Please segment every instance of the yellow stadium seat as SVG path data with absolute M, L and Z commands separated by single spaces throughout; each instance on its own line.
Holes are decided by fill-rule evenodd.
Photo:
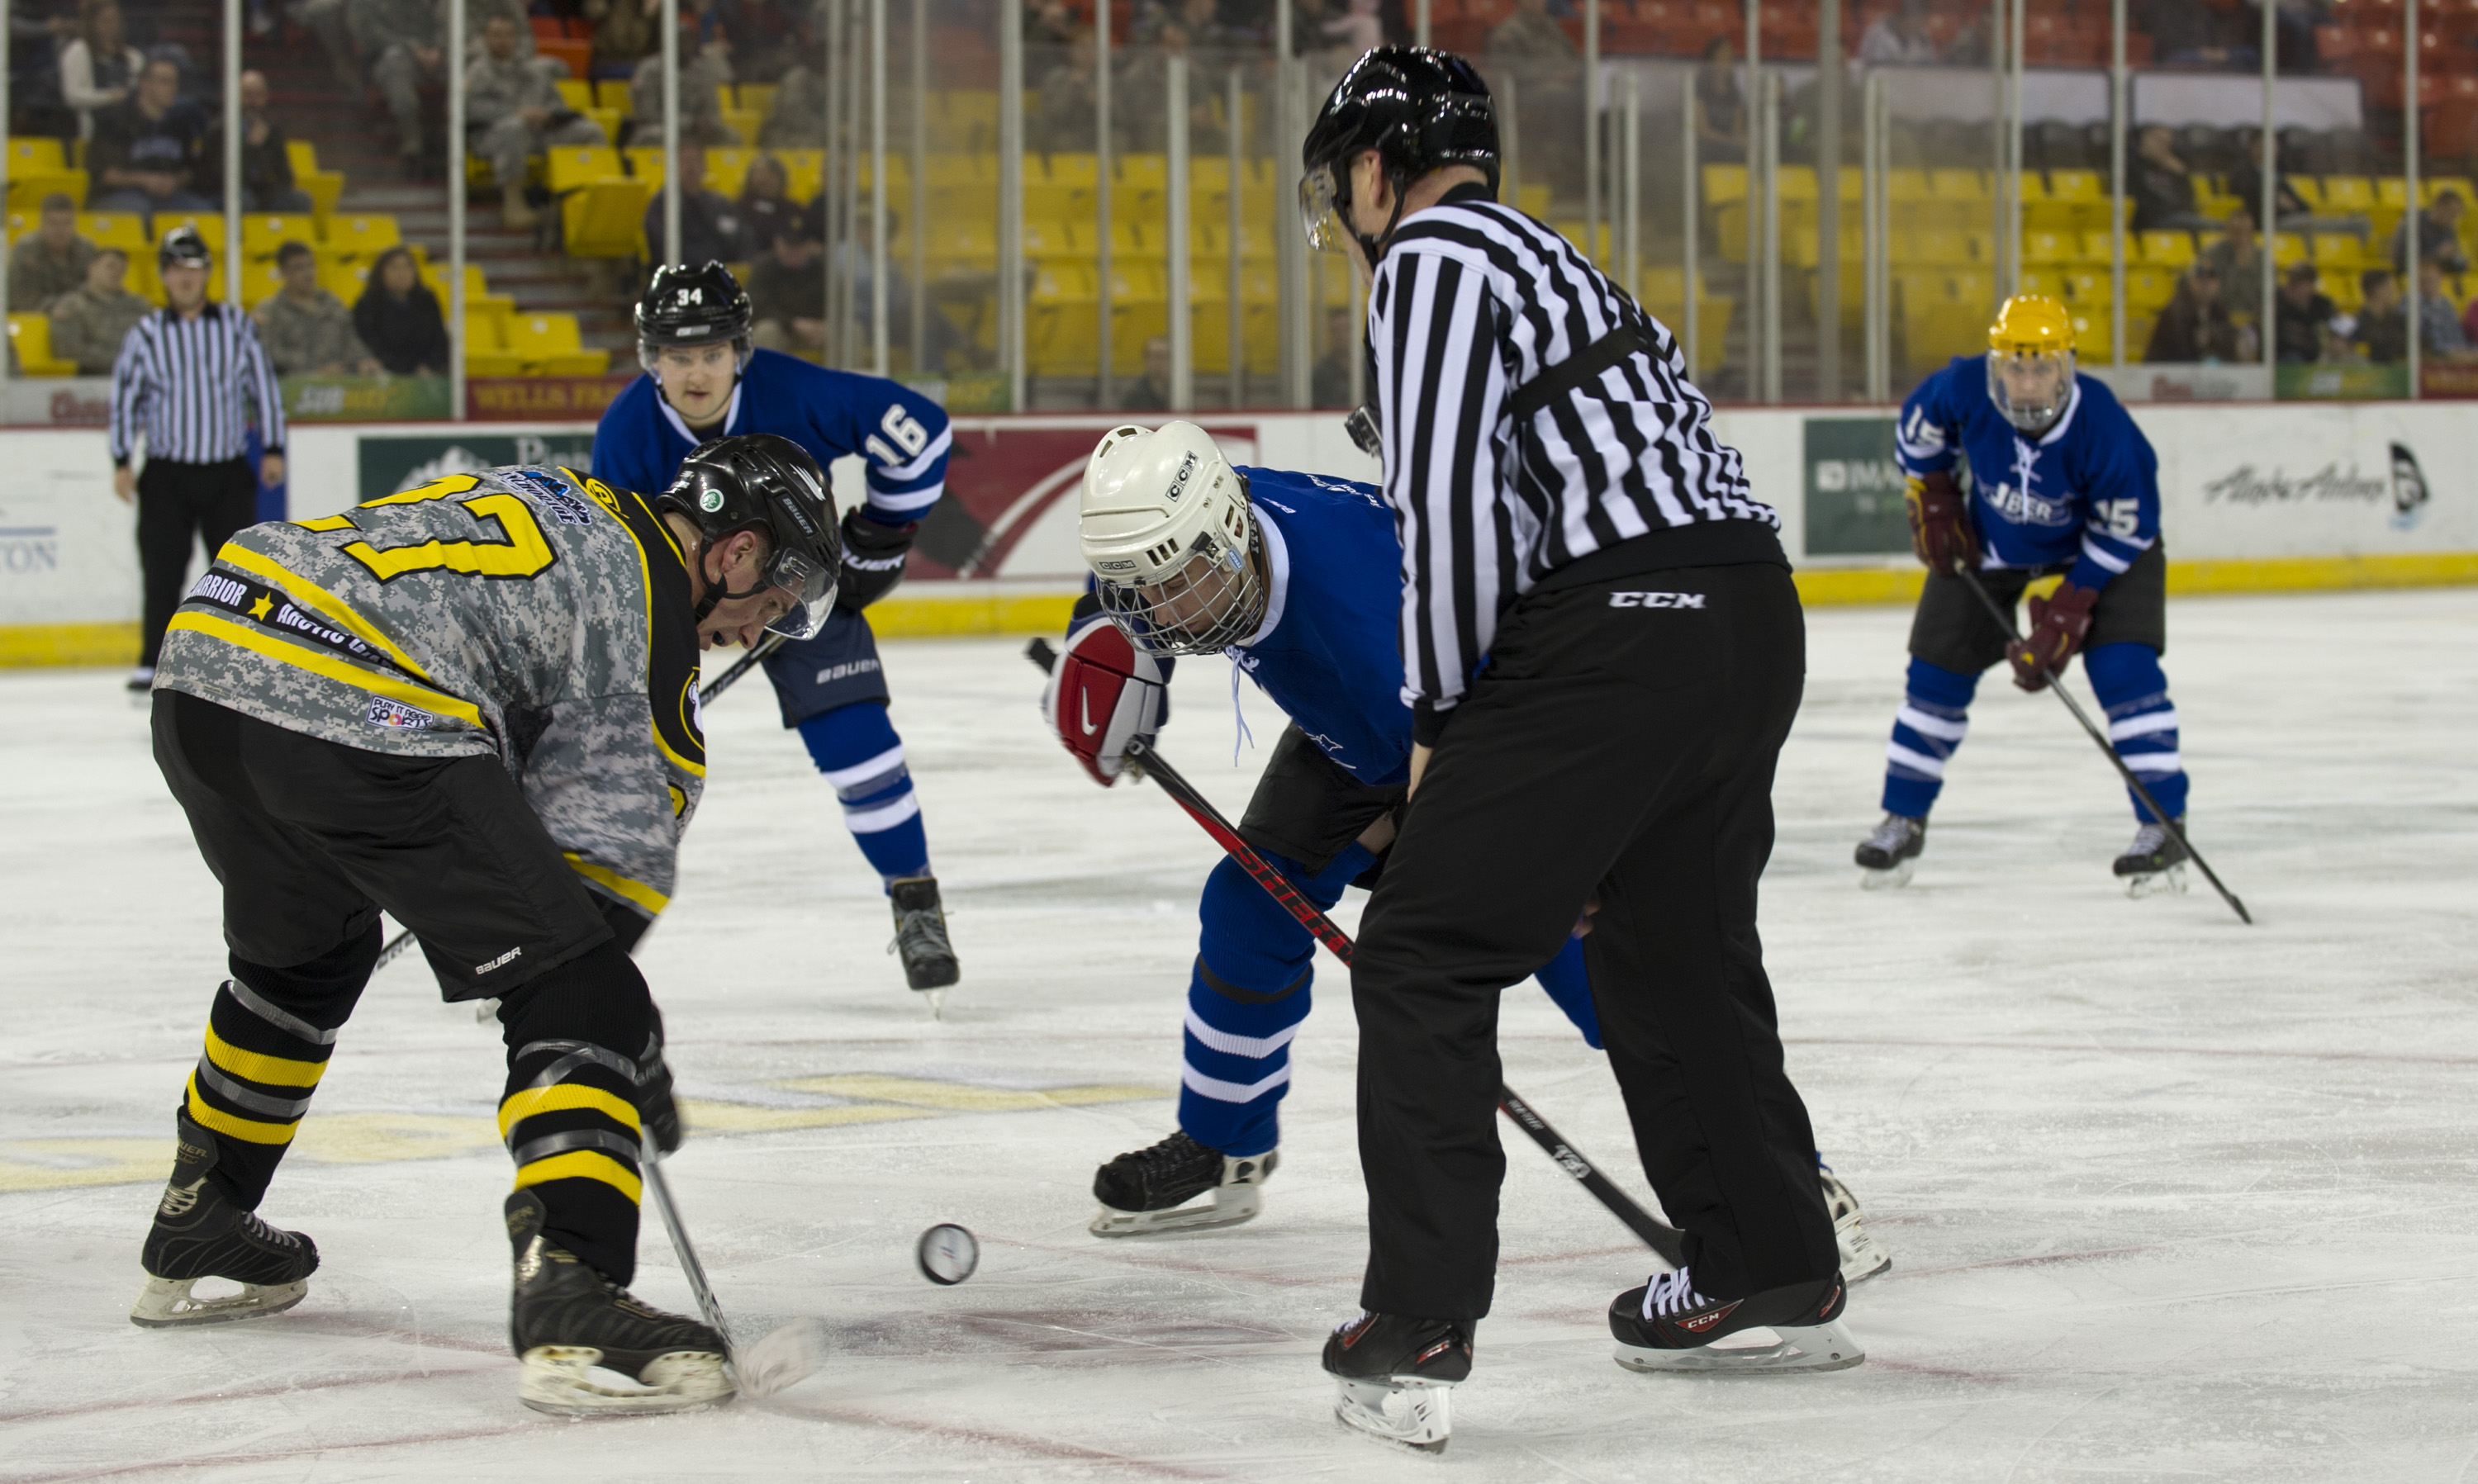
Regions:
M 2111 316 L 2104 309 L 2097 313 L 2076 312 L 2070 316 L 2074 331 L 2074 350 L 2078 361 L 2088 363 L 2111 363 L 2113 359 Z
M 2351 271 L 2335 269 L 2318 271 L 2317 278 L 2319 290 L 2329 296 L 2339 310 L 2354 313 L 2363 302 L 2363 289 L 2360 274 L 2363 270 Z
M 2320 179 L 2320 210 L 2333 214 L 2371 213 L 2378 204 L 2374 183 L 2371 178 L 2356 176 L 2325 176 Z
M 2318 268 L 2356 269 L 2365 264 L 2367 258 L 2364 241 L 2354 233 L 2314 233 L 2311 239 L 2311 259 Z
M 59 138 L 13 136 L 8 141 L 6 171 L 9 183 L 8 206 L 31 212 L 39 209 L 42 197 L 55 191 L 70 194 L 73 200 L 83 204 L 88 188 L 88 173 L 69 162 Z
M 504 321 L 498 315 L 468 315 L 466 321 L 465 353 L 466 374 L 469 377 L 507 377 L 524 374 L 523 360 L 507 346 Z
M 742 83 L 734 87 L 738 107 L 757 113 L 762 117 L 771 117 L 774 108 L 779 85 L 769 84 Z
M 2304 235 L 2290 232 L 2274 233 L 2272 258 L 2275 265 L 2285 267 L 2291 264 L 2306 261 L 2308 257 L 2308 245 Z
M 243 287 L 242 299 L 243 306 L 253 311 L 265 301 L 282 290 L 284 283 L 281 267 L 271 259 L 244 263 L 242 270 Z
M 143 217 L 132 213 L 81 213 L 78 217 L 78 232 L 98 246 L 114 246 L 130 253 L 134 259 L 142 256 L 152 259 L 153 242 L 146 233 Z
M 2181 269 L 2192 262 L 2196 255 L 2192 237 L 2185 231 L 2148 230 L 2139 234 L 2140 257 L 2145 264 Z
M 619 110 L 624 114 L 632 106 L 631 86 L 628 80 L 622 79 L 597 80 L 593 87 L 597 106 Z
M 8 330 L 22 374 L 31 377 L 59 377 L 78 374 L 75 363 L 54 358 L 49 341 L 49 317 L 41 313 L 13 314 L 8 315 Z
M 1032 273 L 1026 318 L 1026 352 L 1032 369 L 1038 374 L 1091 374 L 1098 369 L 1098 282 L 1091 263 L 1052 260 L 1040 263 Z
M 242 218 L 242 253 L 245 258 L 253 260 L 272 257 L 286 241 L 296 241 L 316 249 L 321 241 L 314 219 L 297 215 L 245 214 Z
M 2068 300 L 2078 305 L 2097 305 L 2103 308 L 2111 301 L 2113 290 L 2111 275 L 2106 268 L 2069 268 L 2057 275 Z
M 349 263 L 321 256 L 318 264 L 318 280 L 321 287 L 334 293 L 348 306 L 356 305 L 367 285 L 368 267 L 367 264 Z
M 578 323 L 570 314 L 520 314 L 507 317 L 502 327 L 508 350 L 519 359 L 527 375 L 600 375 L 609 368 L 610 352 L 604 349 L 587 350 L 581 346 Z
M 1027 257 L 1038 260 L 1056 258 L 1095 259 L 1098 255 L 1091 223 L 1067 218 L 1027 219 L 1024 225 L 1024 251 Z
M 313 212 L 322 219 L 334 212 L 344 184 L 342 172 L 319 168 L 315 143 L 305 139 L 287 139 L 288 158 L 292 166 L 296 186 L 313 198 Z
M 1707 164 L 1702 166 L 1702 202 L 1708 207 L 1746 199 L 1748 192 L 1748 174 L 1745 166 L 1736 164 Z
M 625 178 L 620 152 L 611 147 L 568 145 L 549 150 L 545 157 L 545 182 L 553 194 L 562 194 L 596 181 Z
M 645 182 L 652 189 L 660 190 L 666 178 L 664 151 L 658 146 L 631 146 L 624 151 L 628 171 L 635 178 Z
M 2051 231 L 2032 231 L 2023 235 L 2023 259 L 2026 264 L 2060 264 L 2081 260 L 2080 242 L 2073 235 Z
M 645 208 L 652 189 L 642 179 L 613 175 L 591 180 L 564 193 L 560 201 L 565 250 L 570 256 L 584 258 L 627 258 L 639 255 Z
M 752 144 L 757 138 L 764 121 L 763 116 L 754 111 L 742 109 L 726 109 L 721 112 L 721 122 L 736 133 L 738 138 Z
M 59 172 L 69 167 L 63 142 L 53 138 L 13 136 L 8 140 L 8 172 L 13 177 L 20 173 Z
M 325 239 L 328 251 L 334 255 L 350 261 L 370 262 L 387 249 L 401 244 L 402 239 L 397 218 L 390 214 L 338 215 L 329 220 Z
M 587 80 L 571 78 L 562 78 L 555 81 L 564 105 L 570 110 L 581 113 L 594 106 L 593 84 Z
M 944 217 L 932 220 L 924 236 L 924 255 L 932 262 L 985 267 L 995 266 L 997 256 L 995 221 L 988 217 L 952 218 Z
M 1933 197 L 1938 200 L 1985 204 L 1991 200 L 1989 182 L 1985 172 L 1964 169 L 1940 168 L 1930 172 L 1930 187 Z
M 2155 312 L 2163 307 L 2173 298 L 2180 270 L 2147 264 L 2139 265 L 2129 264 L 2126 275 L 2126 301 L 2129 312 Z

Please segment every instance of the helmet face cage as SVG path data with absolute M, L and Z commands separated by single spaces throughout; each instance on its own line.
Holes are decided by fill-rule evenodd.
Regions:
M 1172 543 L 1146 553 L 1155 570 L 1150 582 L 1097 576 L 1096 592 L 1100 604 L 1138 646 L 1161 655 L 1200 655 L 1223 651 L 1250 638 L 1262 621 L 1269 596 L 1254 558 L 1261 541 L 1254 514 L 1244 498 L 1234 502 L 1223 526 L 1197 534 L 1182 553 Z
M 2021 349 L 2010 352 L 1991 350 L 1986 359 L 1987 392 L 2001 415 L 2019 431 L 2034 434 L 2044 432 L 2062 413 L 2074 387 L 2075 364 L 2071 348 L 2058 349 Z M 2009 383 L 2009 370 L 2023 380 L 2031 379 L 2027 373 L 2044 370 L 2047 393 L 2035 399 L 2016 398 Z
M 1409 182 L 1437 169 L 1463 164 L 1482 170 L 1492 194 L 1499 189 L 1499 139 L 1494 106 L 1485 83 L 1466 60 L 1435 49 L 1388 45 L 1365 53 L 1335 86 L 1302 143 L 1302 214 L 1312 249 L 1332 250 L 1347 240 L 1358 240 L 1373 264 L 1385 239 L 1362 237 L 1348 218 L 1351 163 L 1365 150 L 1377 150 L 1399 197 Z
M 1299 206 L 1308 244 L 1314 252 L 1344 252 L 1352 235 L 1344 216 L 1343 184 L 1337 179 L 1335 163 L 1321 164 L 1305 173 L 1299 183 Z

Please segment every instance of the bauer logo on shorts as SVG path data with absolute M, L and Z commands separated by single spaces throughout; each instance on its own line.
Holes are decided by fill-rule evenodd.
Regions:
M 441 718 L 430 712 L 387 698 L 373 696 L 366 712 L 366 721 L 371 726 L 385 729 L 414 731 L 431 729 L 440 724 Z
M 490 961 L 477 966 L 475 971 L 477 975 L 489 973 L 517 960 L 521 954 L 521 946 L 512 948 L 503 954 Z
M 1609 606 L 1615 608 L 1675 609 L 1706 609 L 1706 594 L 1663 591 L 1622 591 L 1609 593 Z

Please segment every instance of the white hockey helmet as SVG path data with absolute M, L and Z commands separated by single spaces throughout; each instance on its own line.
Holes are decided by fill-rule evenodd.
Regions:
M 1262 622 L 1268 595 L 1255 551 L 1260 541 L 1245 481 L 1224 458 L 1211 436 L 1188 421 L 1172 421 L 1154 432 L 1131 425 L 1113 429 L 1101 439 L 1087 465 L 1081 490 L 1079 534 L 1081 552 L 1096 576 L 1100 603 L 1140 646 L 1160 654 L 1203 654 L 1225 649 L 1249 638 Z

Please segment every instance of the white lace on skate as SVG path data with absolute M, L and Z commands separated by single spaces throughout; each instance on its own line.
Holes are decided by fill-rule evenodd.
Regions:
M 1841 1275 L 1845 1283 L 1854 1285 L 1887 1270 L 1893 1262 L 1888 1252 L 1871 1237 L 1857 1198 L 1829 1168 L 1819 1164 L 1818 1172 L 1829 1215 L 1833 1218 Z
M 1860 1365 L 1865 1354 L 1837 1319 L 1817 1325 L 1757 1327 L 1736 1331 L 1704 1346 L 1672 1349 L 1617 1343 L 1614 1357 L 1623 1368 L 1642 1372 L 1686 1372 L 1706 1374 L 1770 1374 L 1840 1370 Z M 1655 1275 L 1647 1284 L 1641 1316 L 1647 1321 L 1687 1313 L 1713 1302 L 1695 1292 L 1688 1268 Z
M 1654 1275 L 1648 1284 L 1642 1307 L 1642 1316 L 1646 1321 L 1701 1307 L 1710 1301 L 1693 1291 L 1689 1268 L 1682 1268 L 1674 1271 Z
M 1450 1440 L 1452 1382 L 1398 1381 L 1387 1378 L 1338 1379 L 1339 1390 L 1335 1409 L 1336 1419 L 1352 1429 L 1385 1442 L 1427 1453 L 1443 1453 Z

